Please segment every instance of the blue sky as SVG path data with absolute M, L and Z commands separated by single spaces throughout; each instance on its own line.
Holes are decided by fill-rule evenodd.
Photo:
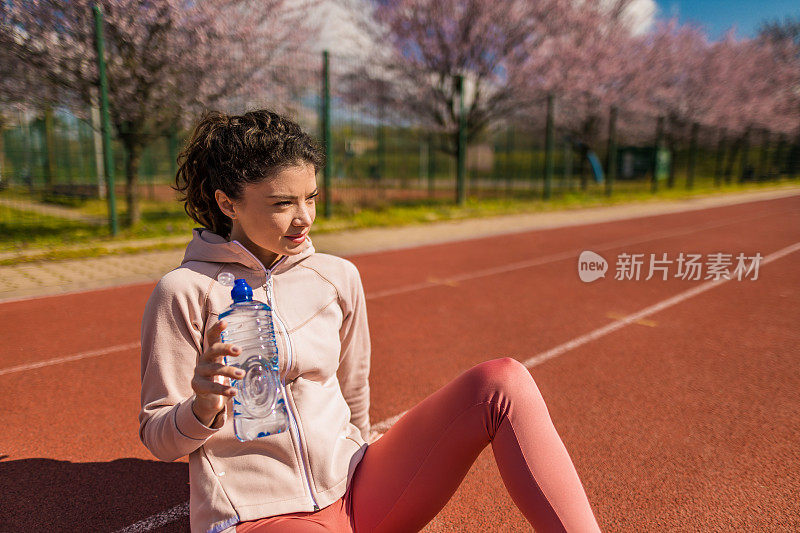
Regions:
M 754 37 L 761 22 L 766 19 L 772 21 L 778 18 L 783 21 L 787 15 L 797 18 L 800 14 L 800 0 L 655 0 L 659 10 L 656 17 L 665 19 L 677 14 L 681 23 L 691 23 L 704 26 L 711 40 L 717 40 L 721 38 L 725 31 L 736 24 L 736 39 L 750 38 Z

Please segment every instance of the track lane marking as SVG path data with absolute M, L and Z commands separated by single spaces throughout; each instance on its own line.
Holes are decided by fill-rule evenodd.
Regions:
M 527 368 L 531 368 L 574 349 L 638 321 L 642 319 L 730 281 L 732 279 L 719 279 L 707 281 L 701 284 L 634 313 L 628 315 L 605 326 L 598 328 L 539 354 L 523 362 Z M 188 517 L 188 501 L 182 506 L 177 506 L 164 512 L 153 515 L 143 520 L 114 533 L 137 533 L 149 531 L 154 528 Z M 371 426 L 370 443 L 374 443 L 404 415 L 409 411 L 407 410 Z M 759 264 L 764 265 L 781 258 L 800 249 L 800 241 L 766 256 Z M 175 511 L 180 508 L 184 514 Z
M 189 502 L 187 501 L 170 509 L 149 517 L 117 531 L 114 533 L 137 533 L 145 531 L 150 531 L 181 519 L 189 516 Z
M 642 319 L 635 322 L 636 324 L 649 327 L 657 327 L 657 322 L 650 320 L 646 320 Z M 613 312 L 609 312 L 605 314 L 607 318 L 616 319 L 622 319 L 625 315 L 622 313 Z
M 550 227 L 535 228 L 483 236 L 423 244 L 415 246 L 374 251 L 370 252 L 348 254 L 344 257 L 381 254 L 385 252 L 404 251 L 435 245 L 455 243 L 468 243 L 477 240 L 505 235 L 515 237 L 522 234 L 559 229 L 589 227 L 594 225 L 615 222 L 635 221 L 640 218 L 649 218 L 653 216 L 672 215 L 700 212 L 721 207 L 728 207 L 728 204 L 681 211 L 644 215 L 632 217 Z M 152 279 L 121 284 L 114 284 L 92 288 L 71 290 L 50 294 L 4 298 L 0 298 L 0 304 L 12 303 L 96 292 L 129 287 L 137 287 L 157 282 L 159 278 L 150 278 Z M 785 211 L 769 213 L 748 218 L 741 218 L 733 217 L 720 224 L 703 226 L 655 238 L 652 240 L 690 233 L 702 230 L 756 219 L 776 214 L 784 214 L 798 211 L 790 209 Z M 729 206 L 735 206 L 771 200 L 755 199 L 754 200 L 733 204 Z M 792 194 L 775 198 L 772 200 L 779 200 L 794 197 L 798 194 Z M 456 286 L 457 282 L 446 280 L 440 284 Z M 416 288 L 425 288 L 437 284 L 423 283 Z M 635 241 L 627 244 L 635 244 L 643 241 Z M 374 297 L 382 297 L 384 294 L 379 294 Z M 387 291 L 387 295 L 393 294 Z M 412 285 L 410 290 L 414 290 Z
M 647 307 L 637 312 L 624 316 L 606 325 L 545 351 L 523 362 L 527 368 L 531 368 L 549 360 L 631 324 L 638 323 L 647 317 L 717 286 L 732 281 L 728 279 L 720 279 L 718 280 L 711 280 Z M 385 432 L 409 410 L 407 410 L 399 414 L 373 425 L 370 437 L 370 442 L 374 442 L 373 437 L 377 437 Z M 800 250 L 800 241 L 775 252 L 765 257 L 760 264 L 764 265 L 791 253 Z
M 556 253 L 540 257 L 455 275 L 444 278 L 438 278 L 430 277 L 425 281 L 399 287 L 372 292 L 366 295 L 366 300 L 371 300 L 424 289 L 440 285 L 455 286 L 460 282 L 509 272 L 569 259 L 577 258 L 581 250 L 604 251 L 621 247 L 694 233 L 701 231 L 755 220 L 775 215 L 798 214 L 799 210 L 791 209 L 778 212 L 768 213 L 746 218 L 735 218 L 727 219 L 723 222 L 717 222 L 699 226 L 686 227 L 678 230 L 667 230 L 648 234 L 642 237 L 612 241 L 595 245 L 587 245 L 578 249 Z
M 55 365 L 78 360 L 90 358 L 132 349 L 141 347 L 139 342 L 134 342 L 81 353 L 70 356 L 61 357 L 38 362 L 20 365 L 3 369 L 0 369 L 0 375 L 4 375 L 19 372 Z
M 395 288 L 371 292 L 365 295 L 365 300 L 373 300 L 438 286 L 457 286 L 459 282 L 495 275 L 556 262 L 577 257 L 581 250 L 572 250 L 540 257 L 460 274 L 444 278 L 429 277 L 426 281 Z M 784 215 L 790 213 L 800 213 L 795 208 L 783 211 L 772 212 L 747 218 L 737 218 L 727 219 L 723 222 L 717 222 L 700 226 L 686 227 L 679 230 L 670 230 L 652 233 L 639 238 L 618 240 L 582 248 L 601 251 L 693 233 L 709 229 L 751 221 L 775 215 Z M 5 369 L 0 369 L 0 375 L 38 368 L 42 367 L 116 352 L 140 347 L 139 343 L 130 343 L 109 348 L 26 365 L 21 365 Z

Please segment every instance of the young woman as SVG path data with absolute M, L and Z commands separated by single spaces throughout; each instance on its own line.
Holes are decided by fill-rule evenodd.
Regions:
M 258 109 L 235 117 L 212 111 L 202 117 L 180 155 L 176 189 L 183 192 L 186 212 L 198 223 L 181 265 L 161 278 L 147 303 L 142 324 L 142 378 L 140 439 L 157 458 L 170 461 L 189 455 L 191 531 L 204 532 L 406 532 L 419 530 L 444 507 L 485 445 L 491 444 L 502 478 L 514 502 L 537 531 L 598 532 L 598 527 L 574 466 L 553 425 L 539 391 L 526 367 L 511 358 L 492 359 L 474 366 L 409 410 L 379 439 L 369 444 L 369 392 L 370 346 L 365 299 L 359 273 L 353 263 L 329 254 L 316 253 L 308 235 L 315 218 L 316 176 L 325 156 L 297 124 L 273 112 Z M 245 279 L 253 289 L 253 298 L 271 304 L 291 424 L 287 431 L 243 442 L 233 435 L 231 378 L 240 377 L 235 367 L 223 365 L 223 356 L 237 357 L 241 349 L 219 341 L 226 324 L 217 317 L 231 303 L 230 288 L 216 282 L 221 272 Z

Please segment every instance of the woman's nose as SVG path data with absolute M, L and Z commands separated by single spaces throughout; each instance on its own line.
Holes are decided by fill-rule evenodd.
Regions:
M 313 217 L 312 208 L 306 206 L 302 206 L 295 215 L 295 217 L 293 221 L 293 225 L 298 226 L 310 226 L 313 221 Z

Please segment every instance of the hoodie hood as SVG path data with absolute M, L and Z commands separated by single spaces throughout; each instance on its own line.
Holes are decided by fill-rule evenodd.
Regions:
M 192 261 L 197 261 L 219 263 L 237 263 L 249 269 L 264 272 L 268 265 L 262 265 L 260 261 L 242 245 L 236 241 L 229 241 L 205 228 L 193 228 L 193 237 L 187 246 L 182 264 Z M 283 255 L 273 267 L 273 274 L 285 271 L 314 253 L 315 249 L 308 235 L 307 235 L 300 252 L 293 255 Z

